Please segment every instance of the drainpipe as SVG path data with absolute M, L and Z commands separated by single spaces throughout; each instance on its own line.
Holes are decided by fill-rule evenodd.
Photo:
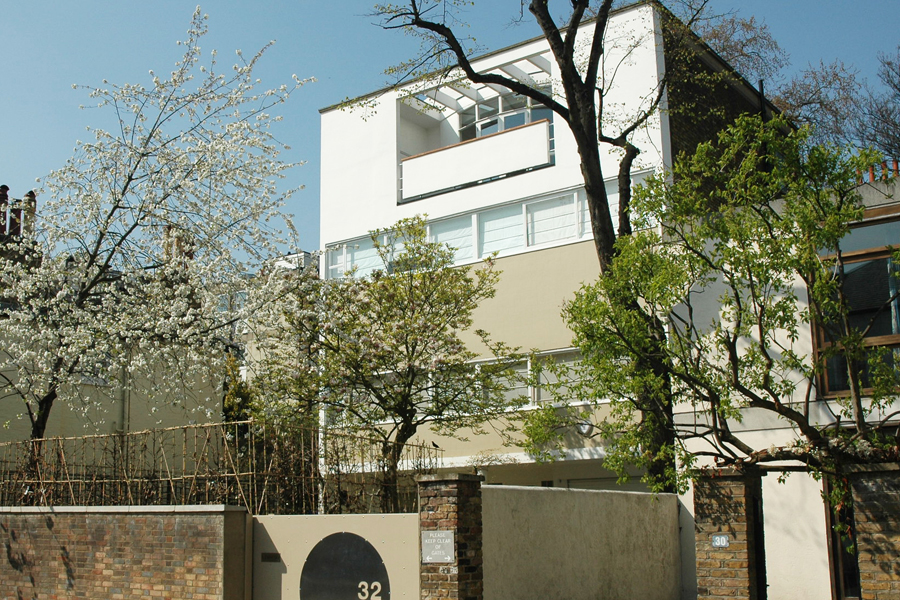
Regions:
M 764 89 L 764 80 L 760 78 L 758 85 L 759 104 L 760 114 L 762 121 L 765 122 L 768 120 L 767 117 L 766 105 Z

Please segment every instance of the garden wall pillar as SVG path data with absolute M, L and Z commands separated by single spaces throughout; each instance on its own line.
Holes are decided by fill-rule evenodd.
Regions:
M 861 598 L 869 600 L 900 600 L 900 463 L 858 465 L 847 469 L 852 492 L 860 582 Z
M 698 600 L 730 599 L 763 600 L 766 596 L 764 544 L 762 529 L 762 488 L 760 475 L 743 473 L 728 469 L 707 469 L 694 483 L 695 534 L 697 570 Z
M 418 487 L 421 546 L 420 559 L 420 587 L 422 600 L 454 599 L 463 600 L 483 600 L 482 512 L 481 495 L 482 476 L 460 474 L 426 475 L 417 477 Z

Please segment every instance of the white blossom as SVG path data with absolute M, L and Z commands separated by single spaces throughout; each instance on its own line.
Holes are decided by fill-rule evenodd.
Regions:
M 43 181 L 37 219 L 22 238 L 9 238 L 0 250 L 0 340 L 0 395 L 6 403 L 21 402 L 32 423 L 32 436 L 40 436 L 54 403 L 94 407 L 132 387 L 160 401 L 179 400 L 190 394 L 208 395 L 201 382 L 222 382 L 217 370 L 234 336 L 234 326 L 256 307 L 247 305 L 238 310 L 221 311 L 222 301 L 245 289 L 247 273 L 258 269 L 265 259 L 284 251 L 268 222 L 294 230 L 281 208 L 293 190 L 282 192 L 277 185 L 291 165 L 278 157 L 284 147 L 269 133 L 270 111 L 289 97 L 302 81 L 260 103 L 250 103 L 257 80 L 251 74 L 262 51 L 223 75 L 213 52 L 203 65 L 198 41 L 206 31 L 206 19 L 195 11 L 182 59 L 166 80 L 150 72 L 152 85 L 103 83 L 104 88 L 90 89 L 90 96 L 119 120 L 113 130 L 91 129 L 91 139 L 77 144 L 73 158 Z M 104 386 L 84 384 L 103 380 Z

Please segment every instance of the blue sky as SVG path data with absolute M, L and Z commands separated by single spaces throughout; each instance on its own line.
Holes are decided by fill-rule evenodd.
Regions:
M 88 138 L 84 127 L 102 121 L 95 111 L 78 109 L 89 102 L 85 89 L 73 90 L 72 85 L 100 85 L 103 79 L 118 83 L 149 83 L 148 70 L 167 73 L 182 54 L 174 42 L 183 39 L 197 0 L 29 0 L 0 0 L 3 37 L 0 47 L 0 182 L 9 185 L 14 198 L 35 187 L 34 180 L 61 166 L 72 153 L 76 140 Z M 276 39 L 257 73 L 266 88 L 290 82 L 292 74 L 319 79 L 301 89 L 281 111 L 285 119 L 277 136 L 293 148 L 284 158 L 307 163 L 288 174 L 291 186 L 305 185 L 287 208 L 293 214 L 303 250 L 318 248 L 319 109 L 378 88 L 388 82 L 382 70 L 415 53 L 415 41 L 399 32 L 386 32 L 373 25 L 372 0 L 262 0 L 258 1 L 210 0 L 200 5 L 209 18 L 210 33 L 202 44 L 204 51 L 218 49 L 221 64 L 230 63 L 237 48 L 249 54 Z M 780 44 L 791 56 L 793 70 L 840 58 L 874 80 L 878 53 L 895 51 L 900 40 L 900 4 L 895 0 L 712 0 L 716 9 L 736 9 L 765 21 Z M 512 27 L 509 19 L 518 11 L 518 0 L 482 0 L 471 12 L 471 33 L 485 49 L 496 49 L 537 34 L 532 22 Z

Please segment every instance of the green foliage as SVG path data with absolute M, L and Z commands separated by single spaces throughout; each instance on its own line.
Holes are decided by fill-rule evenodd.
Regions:
M 635 194 L 632 207 L 637 233 L 617 240 L 616 257 L 606 275 L 582 288 L 563 313 L 584 356 L 577 398 L 610 403 L 609 415 L 598 427 L 610 441 L 608 465 L 623 473 L 626 466 L 647 464 L 646 449 L 665 427 L 677 433 L 675 445 L 660 450 L 678 455 L 683 470 L 702 457 L 726 464 L 750 465 L 775 460 L 798 460 L 812 469 L 829 469 L 834 460 L 868 460 L 861 448 L 871 446 L 871 417 L 895 401 L 899 375 L 883 353 L 869 351 L 859 331 L 847 326 L 848 302 L 842 293 L 843 269 L 841 243 L 851 224 L 862 217 L 863 207 L 856 187 L 857 171 L 877 158 L 867 152 L 850 157 L 837 148 L 810 145 L 807 131 L 791 131 L 784 122 L 742 117 L 713 143 L 701 144 L 694 156 L 682 157 L 672 172 L 654 178 Z M 817 422 L 810 414 L 816 383 L 829 355 L 847 356 L 851 379 L 860 380 L 858 360 L 867 361 L 871 388 L 865 398 L 858 386 L 839 401 L 845 416 L 856 428 L 846 436 L 825 435 L 834 424 Z M 788 421 L 799 435 L 779 446 L 762 448 L 732 429 L 751 407 Z M 814 354 L 809 343 L 815 326 L 828 326 L 832 344 L 826 352 Z M 647 421 L 647 402 L 662 406 L 671 399 L 675 407 L 668 422 Z M 666 323 L 666 341 L 656 343 L 654 321 Z M 683 475 L 667 473 L 683 484 Z
M 239 362 L 233 354 L 229 354 L 226 358 L 223 409 L 223 417 L 226 422 L 244 421 L 250 419 L 253 415 L 253 408 L 257 403 L 255 391 L 252 386 L 247 383 L 241 375 Z
M 512 350 L 501 343 L 493 343 L 485 331 L 476 331 L 495 361 L 476 363 L 477 354 L 465 346 L 458 334 L 472 327 L 472 313 L 481 301 L 493 297 L 498 275 L 490 260 L 475 268 L 453 268 L 453 251 L 448 246 L 428 241 L 425 220 L 419 217 L 400 221 L 391 228 L 371 233 L 383 268 L 364 278 L 352 277 L 325 282 L 322 289 L 326 310 L 318 340 L 324 351 L 320 365 L 324 379 L 324 400 L 347 426 L 369 428 L 380 424 L 375 430 L 386 439 L 405 443 L 423 423 L 443 433 L 453 434 L 460 428 L 477 427 L 511 407 L 505 396 L 516 358 Z
M 486 360 L 464 344 L 459 334 L 472 328 L 474 310 L 483 301 L 493 297 L 499 275 L 490 260 L 469 268 L 454 268 L 453 250 L 444 244 L 429 241 L 423 217 L 402 220 L 390 228 L 372 232 L 372 238 L 383 268 L 363 278 L 350 273 L 342 279 L 322 281 L 300 273 L 283 274 L 286 284 L 278 315 L 264 317 L 254 351 L 262 357 L 257 368 L 258 385 L 265 389 L 263 412 L 279 414 L 309 414 L 315 406 L 324 408 L 328 426 L 367 433 L 381 440 L 386 473 L 395 472 L 403 447 L 423 425 L 444 435 L 463 436 L 468 431 L 480 432 L 486 423 L 502 428 L 497 419 L 524 404 L 525 398 L 510 398 L 508 392 L 516 376 L 513 366 L 522 359 L 513 348 L 492 341 L 485 331 L 475 331 L 492 360 Z
M 259 289 L 275 297 L 247 323 L 249 338 L 246 351 L 251 369 L 250 385 L 253 391 L 253 415 L 268 421 L 282 422 L 315 426 L 318 422 L 319 400 L 321 385 L 321 372 L 318 365 L 318 358 L 321 348 L 317 340 L 323 312 L 320 287 L 315 265 L 304 268 L 275 268 L 265 275 L 270 281 L 268 286 L 253 289 L 254 293 Z

